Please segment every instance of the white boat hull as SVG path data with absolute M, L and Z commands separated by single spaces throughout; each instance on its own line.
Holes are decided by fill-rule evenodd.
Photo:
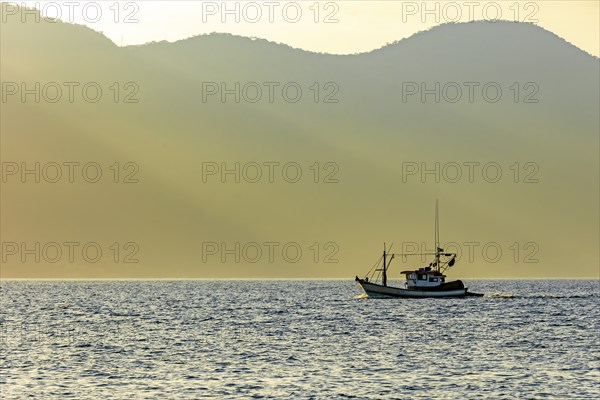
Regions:
M 467 295 L 467 288 L 448 290 L 434 290 L 420 289 L 416 290 L 410 289 L 406 289 L 388 286 L 384 286 L 363 281 L 359 281 L 359 283 L 364 292 L 370 297 L 394 297 L 417 298 L 440 297 L 463 297 Z

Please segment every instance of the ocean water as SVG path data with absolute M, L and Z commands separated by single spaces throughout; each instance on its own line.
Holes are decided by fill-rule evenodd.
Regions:
M 1 283 L 0 325 L 1 329 L 0 396 L 7 399 L 145 399 L 254 398 L 463 399 L 518 398 L 589 399 L 600 397 L 600 289 L 598 281 L 467 281 L 471 291 L 487 293 L 483 298 L 445 299 L 365 299 L 353 281 L 78 281 L 62 282 L 6 281 Z

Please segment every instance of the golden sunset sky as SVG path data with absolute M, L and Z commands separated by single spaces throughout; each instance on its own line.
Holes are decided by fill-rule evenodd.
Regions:
M 120 1 L 117 7 L 114 1 L 91 2 L 83 0 L 69 7 L 68 2 L 44 1 L 26 1 L 17 3 L 40 9 L 44 15 L 59 17 L 64 21 L 84 24 L 103 33 L 118 45 L 130 45 L 163 40 L 174 41 L 201 34 L 216 32 L 224 32 L 245 36 L 262 38 L 311 51 L 343 54 L 369 51 L 445 22 L 466 22 L 472 20 L 499 19 L 534 23 L 554 33 L 591 54 L 600 56 L 599 28 L 600 2 L 596 1 L 435 1 L 311 1 L 284 1 Z

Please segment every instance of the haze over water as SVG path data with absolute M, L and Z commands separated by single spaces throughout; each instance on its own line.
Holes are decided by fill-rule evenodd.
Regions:
M 487 293 L 484 298 L 403 300 L 396 299 L 380 300 L 359 298 L 360 289 L 349 281 L 6 281 L 0 283 L 1 370 L 0 393 L 6 399 L 35 398 L 113 399 L 132 398 L 374 398 L 516 398 L 598 398 L 600 394 L 599 284 L 597 280 L 466 281 L 471 291 Z

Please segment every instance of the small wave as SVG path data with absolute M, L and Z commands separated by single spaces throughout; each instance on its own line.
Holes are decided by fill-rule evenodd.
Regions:
M 485 294 L 484 297 L 495 298 L 514 298 L 515 296 L 514 294 L 510 293 L 491 293 L 489 294 Z
M 485 297 L 490 298 L 512 298 L 535 299 L 572 299 L 585 298 L 596 297 L 597 295 L 592 293 L 592 294 L 563 295 L 550 293 L 548 294 L 543 294 L 521 295 L 516 295 L 512 293 L 490 293 L 485 295 Z
M 367 299 L 369 296 L 367 294 L 363 293 L 358 295 L 357 294 L 356 299 Z
M 113 317 L 140 317 L 141 315 L 142 314 L 136 313 L 128 313 L 114 312 L 110 312 L 110 314 L 109 315 Z
M 571 295 L 553 294 L 539 294 L 527 295 L 519 296 L 523 298 L 538 299 L 549 299 L 547 298 L 556 299 L 582 299 L 586 298 L 597 297 L 597 294 L 591 293 L 593 294 L 575 294 Z

